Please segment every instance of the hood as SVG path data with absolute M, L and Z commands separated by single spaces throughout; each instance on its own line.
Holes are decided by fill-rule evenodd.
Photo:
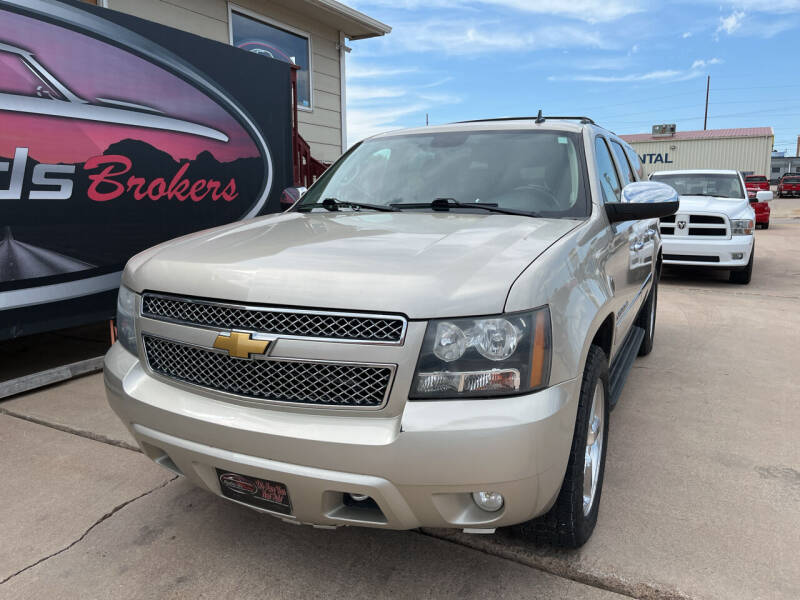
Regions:
M 579 224 L 578 220 L 534 218 L 494 214 L 407 212 L 286 213 L 236 223 L 173 240 L 139 254 L 128 263 L 122 281 L 137 293 L 146 290 L 234 301 L 286 306 L 401 313 L 412 319 L 501 313 L 511 284 L 526 267 L 549 246 Z
M 680 205 L 677 213 L 721 213 L 726 215 L 730 218 L 746 218 L 747 211 L 751 209 L 749 201 L 744 199 L 721 198 L 706 196 L 687 196 L 679 196 Z

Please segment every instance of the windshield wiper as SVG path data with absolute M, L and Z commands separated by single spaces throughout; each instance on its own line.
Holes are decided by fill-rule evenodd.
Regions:
M 356 211 L 362 209 L 369 209 L 379 211 L 386 211 L 395 212 L 399 210 L 391 205 L 380 205 L 365 203 L 361 203 L 341 201 L 335 198 L 325 198 L 321 204 L 310 204 L 298 206 L 298 210 L 309 209 L 321 207 L 329 211 L 338 211 L 340 207 L 350 208 Z
M 505 214 L 522 216 L 537 217 L 542 216 L 537 213 L 517 210 L 500 208 L 496 203 L 461 203 L 452 198 L 436 198 L 432 202 L 426 203 L 394 203 L 390 205 L 396 209 L 430 208 L 435 211 L 447 211 L 453 208 L 476 208 L 498 213 Z

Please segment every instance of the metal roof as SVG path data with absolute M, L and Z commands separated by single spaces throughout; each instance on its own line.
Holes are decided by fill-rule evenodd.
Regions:
M 678 140 L 694 140 L 728 138 L 740 138 L 761 137 L 774 136 L 773 131 L 771 127 L 754 127 L 750 128 L 741 128 L 686 131 L 680 131 L 670 135 L 661 135 L 655 136 L 649 133 L 641 134 L 635 134 L 619 135 L 619 137 L 629 143 L 642 142 L 660 142 Z

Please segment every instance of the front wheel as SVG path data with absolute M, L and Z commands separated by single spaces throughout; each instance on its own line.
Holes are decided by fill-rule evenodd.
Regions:
M 736 283 L 745 285 L 750 283 L 752 275 L 754 260 L 754 249 L 753 249 L 747 266 L 739 270 L 731 271 L 729 275 L 729 281 L 732 283 Z
M 564 480 L 555 504 L 546 514 L 517 526 L 519 533 L 528 540 L 569 548 L 578 548 L 588 540 L 596 525 L 602 488 L 608 437 L 608 359 L 600 347 L 591 345 L 583 375 L 570 457 Z

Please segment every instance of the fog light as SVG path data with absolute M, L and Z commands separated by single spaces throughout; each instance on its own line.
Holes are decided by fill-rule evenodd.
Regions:
M 732 259 L 735 260 L 739 260 L 743 258 L 744 254 L 741 252 L 736 252 L 732 253 Z
M 349 495 L 352 500 L 356 502 L 363 502 L 369 499 L 368 495 L 354 493 L 350 493 Z
M 487 491 L 480 491 L 478 492 L 473 492 L 472 497 L 477 506 L 486 511 L 491 512 L 495 512 L 499 510 L 503 507 L 504 501 L 503 497 L 500 493 Z

